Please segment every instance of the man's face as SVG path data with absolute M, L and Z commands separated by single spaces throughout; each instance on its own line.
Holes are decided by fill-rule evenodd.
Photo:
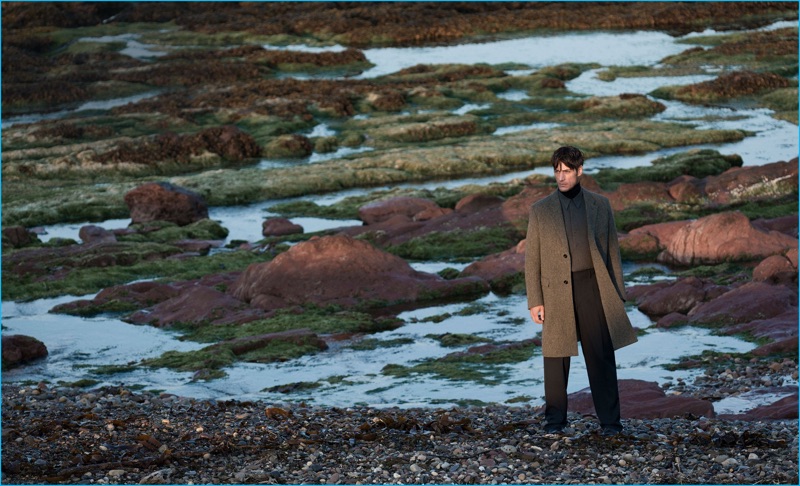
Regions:
M 582 166 L 580 166 L 575 170 L 570 168 L 563 163 L 560 163 L 554 172 L 559 191 L 563 192 L 567 192 L 578 184 L 579 178 L 582 174 Z

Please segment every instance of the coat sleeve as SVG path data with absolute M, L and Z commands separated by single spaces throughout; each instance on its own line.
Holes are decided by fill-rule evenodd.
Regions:
M 614 219 L 613 211 L 608 200 L 605 200 L 605 207 L 608 214 L 608 227 L 607 232 L 609 240 L 608 243 L 608 257 L 609 273 L 613 278 L 619 294 L 623 301 L 627 300 L 623 276 L 620 247 Z
M 537 306 L 544 305 L 541 277 L 541 257 L 538 219 L 535 209 L 531 208 L 529 215 L 525 253 L 525 277 L 528 306 L 529 309 Z

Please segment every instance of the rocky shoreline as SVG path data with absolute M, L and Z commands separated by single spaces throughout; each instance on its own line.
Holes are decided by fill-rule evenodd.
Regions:
M 50 313 L 88 317 L 112 313 L 124 322 L 172 329 L 205 348 L 93 369 L 81 381 L 2 384 L 2 483 L 159 484 L 607 483 L 792 484 L 798 483 L 797 360 L 797 157 L 758 162 L 691 147 L 742 142 L 755 132 L 728 126 L 725 112 L 661 116 L 675 100 L 690 107 L 763 108 L 775 119 L 797 124 L 797 28 L 797 6 L 783 2 L 587 4 L 579 17 L 561 3 L 267 4 L 157 4 L 135 3 L 4 4 L 4 111 L 9 125 L 3 129 L 3 299 L 16 302 L 67 295 L 97 295 L 55 306 Z M 329 344 L 401 327 L 393 309 L 452 299 L 472 301 L 488 293 L 520 295 L 527 208 L 553 190 L 551 178 L 534 175 L 510 182 L 450 189 L 374 191 L 324 207 L 310 201 L 290 201 L 273 208 L 280 217 L 261 221 L 263 240 L 235 241 L 207 209 L 348 190 L 498 174 L 545 166 L 554 148 L 565 143 L 579 145 L 589 158 L 688 149 L 631 169 L 604 169 L 583 179 L 584 186 L 612 200 L 624 257 L 640 266 L 630 301 L 660 329 L 690 324 L 745 338 L 758 346 L 750 353 L 685 356 L 673 368 L 699 370 L 697 378 L 664 383 L 622 380 L 624 436 L 600 438 L 587 392 L 571 395 L 571 425 L 563 436 L 545 436 L 536 402 L 458 402 L 457 408 L 373 408 L 349 398 L 344 408 L 281 401 L 273 395 L 256 402 L 188 398 L 155 391 L 118 377 L 128 371 L 168 368 L 208 382 L 224 376 L 230 364 L 281 362 L 324 351 Z M 359 80 L 373 65 L 362 49 L 392 46 L 426 46 L 521 37 L 535 32 L 600 30 L 730 33 L 692 38 L 692 47 L 659 60 L 659 66 L 604 66 L 597 79 L 712 75 L 712 80 L 609 96 L 572 93 L 567 83 L 596 68 L 591 64 L 422 64 Z M 469 371 L 531 360 L 537 342 L 491 341 L 483 335 L 435 335 L 455 341 L 453 353 L 410 365 L 390 363 L 380 370 L 382 377 L 413 373 L 428 379 L 474 380 Z M 11 335 L 3 326 L 3 370 L 48 356 L 44 343 L 25 335 Z M 78 240 L 38 240 L 44 225 L 76 221 L 102 221 L 130 216 L 128 228 L 81 227 Z M 362 221 L 358 225 L 310 233 L 287 218 L 306 216 Z M 413 270 L 410 261 L 472 263 L 462 271 L 449 267 L 436 274 Z M 77 113 L 84 102 L 113 101 L 107 109 Z M 303 46 L 347 46 L 344 52 L 303 52 Z M 715 404 L 724 400 L 747 401 L 737 414 Z M 125 53 L 134 38 L 148 50 L 144 56 Z M 279 387 L 320 386 L 320 382 L 299 382 Z
M 52 482 L 71 484 L 201 484 L 214 483 L 311 484 L 456 483 L 470 484 L 533 483 L 596 484 L 631 483 L 676 484 L 796 484 L 798 479 L 798 420 L 729 420 L 691 416 L 650 419 L 624 419 L 625 434 L 617 438 L 600 438 L 594 417 L 571 412 L 571 424 L 563 436 L 545 435 L 539 411 L 529 406 L 495 406 L 443 409 L 329 408 L 303 405 L 279 406 L 262 402 L 199 400 L 112 387 L 90 390 L 42 385 L 29 387 L 3 386 L 3 483 L 25 484 Z

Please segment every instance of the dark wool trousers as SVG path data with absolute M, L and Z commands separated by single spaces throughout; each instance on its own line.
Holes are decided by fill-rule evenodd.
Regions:
M 617 380 L 615 356 L 604 313 L 594 270 L 585 270 L 572 273 L 572 284 L 574 308 L 578 337 L 585 360 L 594 406 L 601 426 L 621 431 L 619 394 Z M 545 416 L 547 425 L 553 427 L 566 426 L 568 411 L 567 389 L 570 361 L 570 356 L 561 358 L 544 358 L 545 400 Z

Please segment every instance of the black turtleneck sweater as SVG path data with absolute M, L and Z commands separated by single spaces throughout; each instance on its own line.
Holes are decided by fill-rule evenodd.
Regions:
M 589 252 L 588 226 L 584 199 L 580 184 L 580 182 L 566 192 L 559 191 L 559 200 L 561 204 L 562 212 L 571 258 L 571 271 L 575 272 L 593 268 L 590 251 Z

